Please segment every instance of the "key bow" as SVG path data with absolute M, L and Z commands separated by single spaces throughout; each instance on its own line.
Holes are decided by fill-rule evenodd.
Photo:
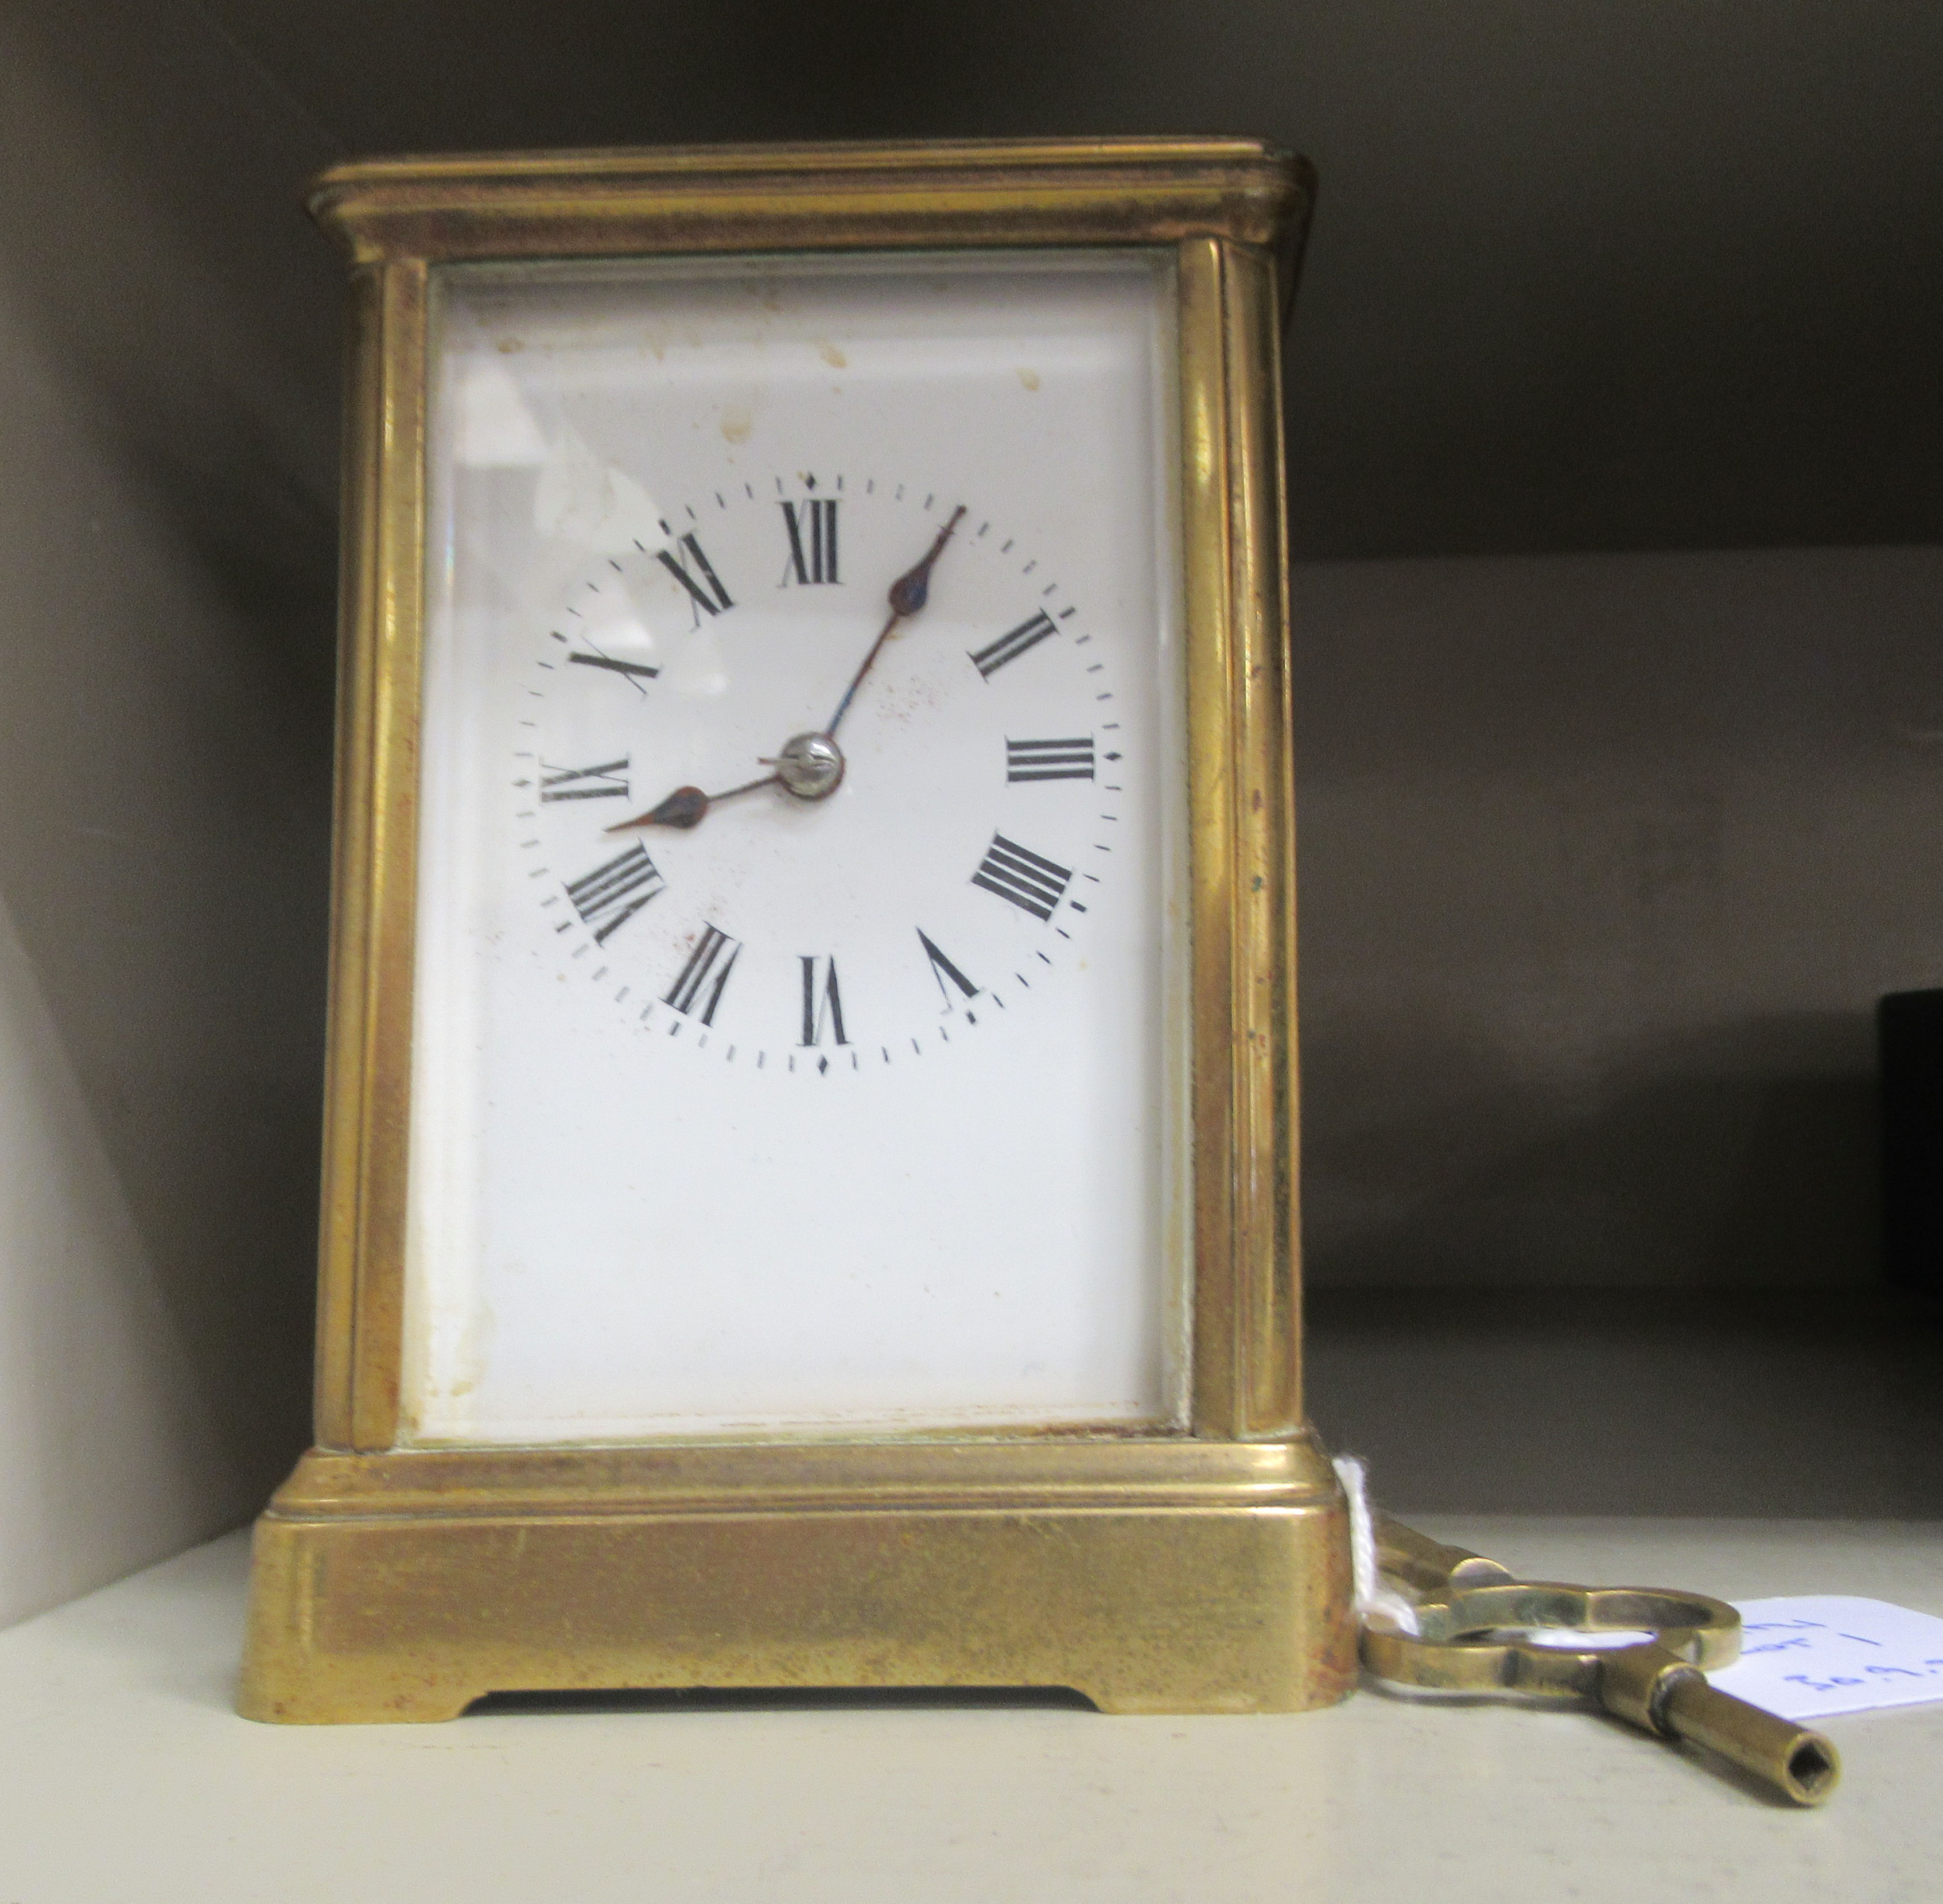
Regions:
M 1466 1694 L 1512 1693 L 1544 1699 L 1592 1701 L 1626 1722 L 1664 1738 L 1688 1740 L 1727 1759 L 1791 1802 L 1806 1806 L 1823 1803 L 1840 1780 L 1840 1757 L 1826 1738 L 1712 1687 L 1705 1669 L 1730 1663 L 1740 1651 L 1740 1615 L 1730 1604 L 1703 1595 L 1637 1587 L 1599 1588 L 1519 1579 L 1494 1560 L 1438 1543 L 1385 1515 L 1377 1518 L 1377 1562 L 1385 1580 L 1414 1603 L 1415 1632 L 1378 1610 L 1366 1619 L 1361 1644 L 1363 1663 L 1377 1677 L 1398 1684 Z M 1651 1640 L 1615 1646 L 1549 1645 L 1530 1636 L 1545 1630 L 1651 1633 Z

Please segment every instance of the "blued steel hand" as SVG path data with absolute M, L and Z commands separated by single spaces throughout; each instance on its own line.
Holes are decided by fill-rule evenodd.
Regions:
M 609 834 L 655 826 L 665 826 L 685 830 L 695 827 L 714 804 L 779 782 L 780 775 L 774 772 L 711 796 L 694 785 L 677 788 L 649 812 L 603 829 Z
M 679 787 L 649 812 L 605 829 L 609 834 L 659 825 L 691 830 L 717 802 L 778 783 L 801 798 L 821 799 L 833 791 L 843 778 L 843 757 L 833 743 L 834 733 L 884 644 L 900 622 L 920 613 L 928 601 L 929 573 L 966 511 L 962 505 L 953 513 L 919 561 L 892 584 L 888 593 L 889 617 L 847 687 L 826 729 L 793 737 L 778 763 L 780 770 L 711 796 L 695 786 Z
M 928 601 L 929 573 L 966 510 L 961 504 L 940 531 L 925 557 L 892 585 L 887 596 L 891 613 L 840 700 L 824 733 L 832 738 L 885 643 L 901 622 L 919 613 Z

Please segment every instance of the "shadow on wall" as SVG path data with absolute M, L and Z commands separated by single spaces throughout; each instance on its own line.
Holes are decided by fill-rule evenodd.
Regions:
M 69 1248 L 113 1202 L 129 1232 L 127 1312 L 169 1335 L 100 1410 L 138 1433 L 137 1392 L 166 1368 L 200 1399 L 218 1451 L 161 1546 L 144 1552 L 97 1528 L 95 1577 L 48 1581 L 76 1592 L 252 1512 L 306 1439 L 329 836 L 336 266 L 258 149 L 276 134 L 256 122 L 250 76 L 227 70 L 161 11 L 128 24 L 135 37 L 102 97 L 79 98 L 72 65 L 22 35 L 0 70 L 0 161 L 16 186 L 0 208 L 0 526 L 9 554 L 0 570 L 0 895 L 32 975 L 16 988 L 59 1053 L 41 1069 L 72 1078 L 73 1154 L 103 1160 L 77 1172 Z M 15 1394 L 49 1448 L 17 1444 L 8 1453 L 78 1517 L 112 1518 L 94 1454 L 60 1451 L 67 1371 L 49 1353 L 35 1371 L 42 1392 Z M 308 388 L 255 336 L 230 278 L 254 272 L 293 303 L 321 281 L 327 298 L 305 324 L 331 341 Z M 14 1235 L 0 1273 L 37 1314 L 60 1311 L 63 1281 L 102 1267 L 20 1251 Z M 188 124 L 229 126 L 232 151 L 180 137 Z M 276 194 L 274 218 L 251 195 Z
M 1400 1512 L 1933 1519 L 1943 1516 L 1943 1307 L 1889 1291 L 1684 1291 L 1675 1299 L 1636 1290 L 1324 1290 L 1310 1302 L 1306 1362 L 1309 1412 L 1329 1445 L 1367 1456 L 1378 1498 Z
M 1401 1012 L 1374 1024 L 1334 1021 L 1315 1028 L 1304 1045 L 1312 1102 L 1329 1104 L 1332 1121 L 1308 1132 L 1304 1180 L 1318 1188 L 1305 1211 L 1307 1278 L 1312 1286 L 1856 1285 L 1877 1276 L 1880 1226 L 1878 1125 L 1870 1018 L 1862 1013 L 1772 1018 L 1642 1045 L 1562 1089 L 1557 1075 L 1535 1076 Z M 1436 1079 L 1435 1101 L 1424 1103 L 1426 1079 Z
M 307 671 L 306 687 L 330 692 L 330 634 L 300 625 L 293 640 L 275 623 L 334 594 L 342 270 L 338 258 L 301 209 L 306 177 L 336 155 L 330 139 L 272 88 L 249 60 L 187 8 L 110 1 L 88 8 L 10 6 L 0 83 L 0 159 L 14 187 L 0 198 L 0 256 L 16 312 L 69 374 L 71 397 L 195 556 L 210 582 Z

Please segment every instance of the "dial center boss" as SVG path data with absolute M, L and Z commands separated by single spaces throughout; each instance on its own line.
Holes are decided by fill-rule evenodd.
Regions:
M 840 784 L 846 770 L 846 758 L 836 742 L 827 733 L 811 732 L 797 734 L 786 742 L 775 761 L 778 782 L 787 792 L 807 802 L 827 797 Z

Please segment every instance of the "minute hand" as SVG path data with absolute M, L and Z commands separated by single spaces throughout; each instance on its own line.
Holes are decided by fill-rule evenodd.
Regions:
M 901 622 L 921 612 L 928 599 L 929 573 L 966 510 L 962 504 L 944 525 L 922 558 L 891 585 L 888 594 L 890 615 L 845 691 L 824 732 L 832 738 L 887 639 Z

